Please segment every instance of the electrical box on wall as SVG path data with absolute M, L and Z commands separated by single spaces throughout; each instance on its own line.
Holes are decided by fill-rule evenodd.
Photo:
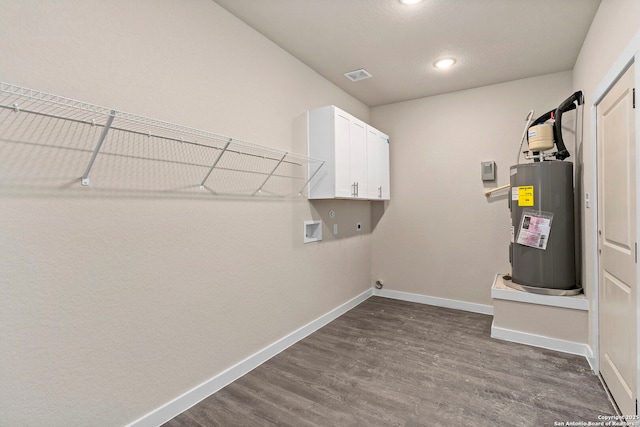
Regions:
M 495 168 L 496 166 L 494 161 L 490 161 L 486 162 L 482 162 L 481 165 L 481 173 L 482 181 L 494 181 L 495 179 Z
M 304 221 L 304 243 L 309 243 L 323 240 L 322 239 L 322 220 L 317 220 L 315 221 Z

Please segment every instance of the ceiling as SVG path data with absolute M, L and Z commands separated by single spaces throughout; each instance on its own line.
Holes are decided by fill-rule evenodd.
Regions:
M 572 69 L 601 0 L 425 0 L 415 5 L 403 5 L 397 0 L 213 0 L 327 79 L 370 107 Z M 356 82 L 349 81 L 343 73 L 365 68 L 374 77 Z M 456 57 L 457 63 L 449 70 L 436 69 L 432 64 L 441 57 Z

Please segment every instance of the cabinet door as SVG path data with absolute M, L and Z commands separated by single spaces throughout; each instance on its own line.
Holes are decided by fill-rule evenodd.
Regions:
M 357 119 L 353 118 L 351 122 L 350 131 L 350 180 L 354 188 L 354 198 L 368 199 L 367 180 L 367 175 L 366 124 Z
M 368 126 L 367 137 L 368 189 L 368 198 L 374 200 L 390 200 L 389 157 L 389 146 L 388 137 L 374 128 Z
M 380 149 L 379 163 L 380 169 L 379 175 L 380 179 L 381 189 L 381 199 L 386 200 L 390 200 L 390 177 L 389 140 L 388 136 L 383 135 L 381 139 L 382 145 Z
M 351 116 L 335 108 L 334 121 L 334 162 L 335 184 L 335 197 L 353 197 L 353 183 L 350 178 L 350 149 L 351 127 Z
M 347 198 L 367 198 L 366 145 L 366 124 L 352 116 L 336 108 L 334 116 L 335 144 L 334 160 L 335 178 L 335 196 Z

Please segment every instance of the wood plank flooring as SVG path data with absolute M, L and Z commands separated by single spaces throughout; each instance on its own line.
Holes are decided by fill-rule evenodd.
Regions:
M 554 426 L 554 422 L 598 421 L 598 416 L 615 414 L 599 380 L 583 357 L 490 339 L 491 316 L 472 313 L 376 297 L 372 297 L 357 307 L 167 423 L 166 427 L 199 426 L 523 426 Z

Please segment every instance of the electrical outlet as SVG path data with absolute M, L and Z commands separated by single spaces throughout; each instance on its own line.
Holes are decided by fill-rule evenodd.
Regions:
M 336 235 L 338 234 L 338 224 L 334 224 L 333 229 L 333 234 Z
M 362 229 L 362 224 L 359 222 L 358 221 L 356 225 L 356 229 L 359 233 Z

